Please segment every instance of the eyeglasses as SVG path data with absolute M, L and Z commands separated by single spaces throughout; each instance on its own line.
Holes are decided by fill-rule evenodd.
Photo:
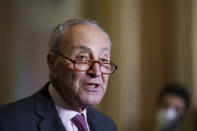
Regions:
M 65 56 L 58 52 L 54 53 L 64 58 L 65 59 L 66 59 L 72 62 L 74 66 L 74 68 L 77 72 L 78 71 L 84 72 L 90 69 L 90 67 L 91 67 L 96 63 L 98 63 L 100 66 L 100 70 L 102 74 L 110 75 L 111 74 L 115 72 L 115 70 L 119 67 L 112 62 L 108 63 L 97 61 L 81 61 L 73 60 Z

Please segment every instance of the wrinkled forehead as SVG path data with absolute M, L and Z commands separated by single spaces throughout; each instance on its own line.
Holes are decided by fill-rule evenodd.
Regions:
M 109 50 L 110 52 L 111 48 L 111 44 L 110 40 L 104 32 L 97 27 L 92 25 L 84 24 L 80 24 L 82 25 L 76 25 L 69 28 L 65 31 L 62 37 L 60 47 L 61 45 L 61 49 L 65 49 L 65 50 L 69 51 L 74 48 L 82 47 L 86 47 L 93 50 L 97 51 L 98 50 L 104 50 L 102 49 Z

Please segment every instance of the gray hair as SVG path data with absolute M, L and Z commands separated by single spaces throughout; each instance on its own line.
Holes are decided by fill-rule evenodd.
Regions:
M 66 21 L 65 22 L 60 24 L 53 30 L 49 43 L 49 51 L 52 52 L 58 52 L 59 50 L 60 41 L 65 31 L 69 28 L 76 25 L 82 24 L 86 24 L 91 25 L 96 27 L 100 30 L 105 33 L 105 34 L 109 40 L 110 42 L 110 46 L 112 46 L 112 44 L 109 36 L 104 30 L 98 23 L 97 21 L 88 19 L 70 19 Z

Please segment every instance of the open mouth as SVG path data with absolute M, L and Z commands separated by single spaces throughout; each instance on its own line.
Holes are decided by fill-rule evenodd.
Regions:
M 86 84 L 86 85 L 93 88 L 97 88 L 99 84 L 89 83 Z
M 100 84 L 96 83 L 84 83 L 84 85 L 83 85 L 86 90 L 91 91 L 96 91 L 100 90 L 100 86 L 101 88 Z

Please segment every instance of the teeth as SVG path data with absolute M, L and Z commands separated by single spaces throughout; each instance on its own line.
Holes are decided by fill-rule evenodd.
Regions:
M 89 86 L 95 88 L 97 86 L 94 84 L 88 84 Z

